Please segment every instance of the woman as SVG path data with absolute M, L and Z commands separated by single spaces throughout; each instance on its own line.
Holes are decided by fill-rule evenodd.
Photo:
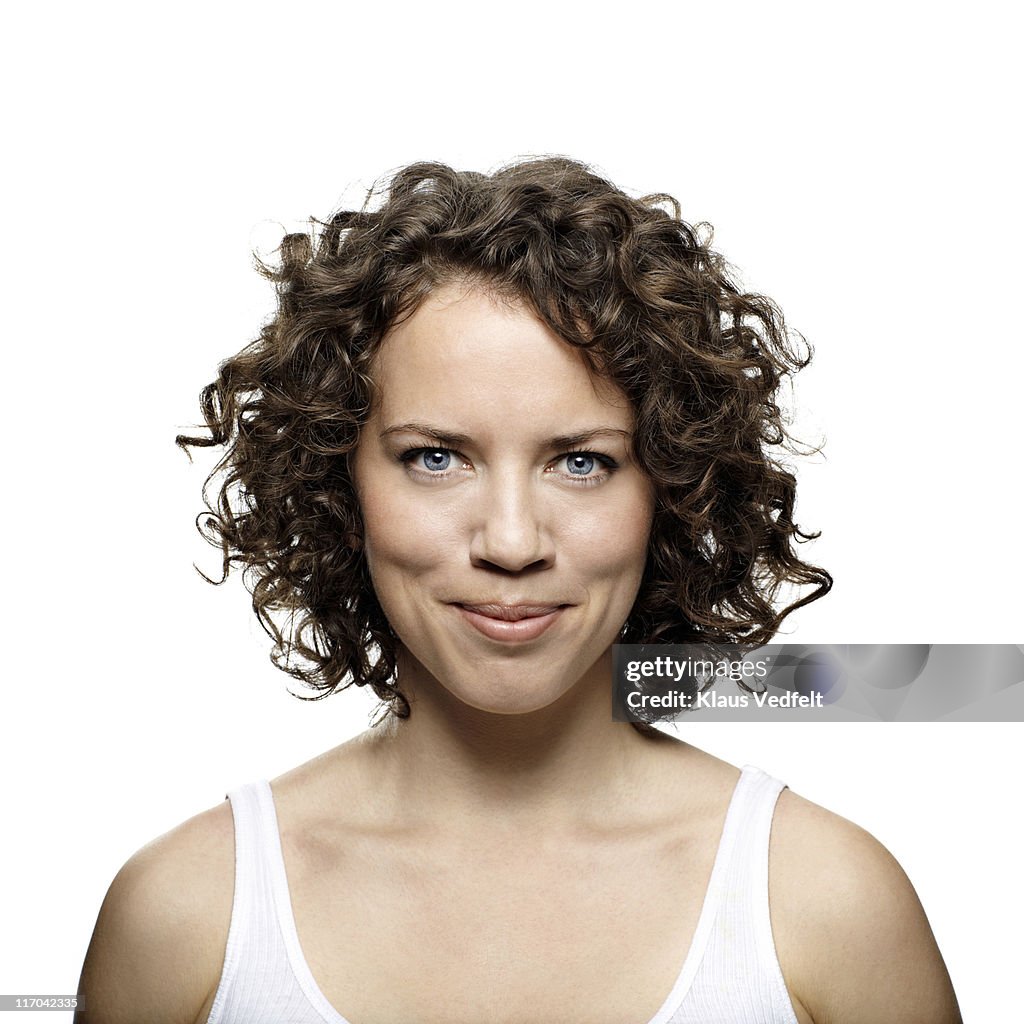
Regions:
M 110 886 L 82 972 L 83 1022 L 228 1022 L 677 1024 L 957 1022 L 956 999 L 921 907 L 902 870 L 873 838 L 752 768 L 740 770 L 650 728 L 612 722 L 609 703 L 613 642 L 768 641 L 788 612 L 828 592 L 830 576 L 796 557 L 795 480 L 770 457 L 786 439 L 775 397 L 782 378 L 807 362 L 791 349 L 781 314 L 768 299 L 740 292 L 667 195 L 633 200 L 577 162 L 547 158 L 508 167 L 489 177 L 418 163 L 397 174 L 380 209 L 338 213 L 317 236 L 286 236 L 277 280 L 280 310 L 254 343 L 224 364 L 201 400 L 212 438 L 178 438 L 181 445 L 227 445 L 210 539 L 251 578 L 255 611 L 276 642 L 276 664 L 325 694 L 351 683 L 373 687 L 386 713 L 374 729 L 269 783 L 255 782 L 136 853 Z M 785 583 L 813 588 L 781 611 L 776 598 Z

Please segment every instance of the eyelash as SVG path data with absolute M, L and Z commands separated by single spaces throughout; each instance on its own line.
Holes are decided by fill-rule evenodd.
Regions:
M 601 453 L 587 450 L 575 450 L 558 455 L 556 462 L 575 457 L 584 457 L 591 458 L 605 470 L 603 474 L 583 476 L 576 474 L 563 473 L 558 475 L 571 481 L 573 486 L 592 486 L 605 482 L 620 467 L 614 458 Z M 399 461 L 408 467 L 410 473 L 422 478 L 447 479 L 451 474 L 447 471 L 432 472 L 420 469 L 412 465 L 413 461 L 424 454 L 442 452 L 451 455 L 453 459 L 461 458 L 455 450 L 441 446 L 422 446 L 404 451 L 398 457 Z

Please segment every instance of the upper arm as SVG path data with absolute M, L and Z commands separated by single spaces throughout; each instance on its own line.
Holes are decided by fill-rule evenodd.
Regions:
M 790 988 L 817 1024 L 960 1024 L 961 1018 L 952 985 L 924 910 L 906 874 L 885 847 L 864 830 L 785 790 L 781 795 L 772 834 L 770 869 L 773 928 L 780 960 Z
M 233 884 L 233 828 L 230 809 L 226 803 L 193 818 L 140 850 L 125 863 L 111 884 L 103 902 L 83 966 L 79 992 L 84 1009 L 75 1016 L 76 1024 L 195 1024 L 198 1013 L 219 979 L 230 921 Z

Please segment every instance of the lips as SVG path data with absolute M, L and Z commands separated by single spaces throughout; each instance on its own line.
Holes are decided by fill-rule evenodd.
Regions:
M 452 605 L 464 620 L 478 632 L 491 640 L 510 642 L 523 642 L 538 638 L 559 620 L 567 605 L 516 604 L 493 603 L 471 604 L 456 603 Z
M 459 603 L 461 608 L 492 618 L 508 621 L 517 621 L 527 618 L 544 616 L 558 609 L 562 605 L 552 604 L 548 605 L 532 604 L 507 604 L 495 603 L 475 604 Z

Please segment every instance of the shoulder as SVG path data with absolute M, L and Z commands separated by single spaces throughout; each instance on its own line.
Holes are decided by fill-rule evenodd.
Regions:
M 855 824 L 787 790 L 781 792 L 773 821 L 769 859 L 772 920 L 778 954 L 789 986 L 817 1024 L 888 1024 L 957 1024 L 960 1016 L 950 980 L 923 908 L 908 877 L 893 855 L 873 836 Z
M 234 835 L 231 808 L 226 801 L 193 817 L 140 849 L 120 868 L 103 901 L 84 964 L 79 990 L 85 1010 L 74 1018 L 84 1024 L 116 1024 L 146 1020 L 192 1024 L 219 980 L 231 916 L 234 875 Z

